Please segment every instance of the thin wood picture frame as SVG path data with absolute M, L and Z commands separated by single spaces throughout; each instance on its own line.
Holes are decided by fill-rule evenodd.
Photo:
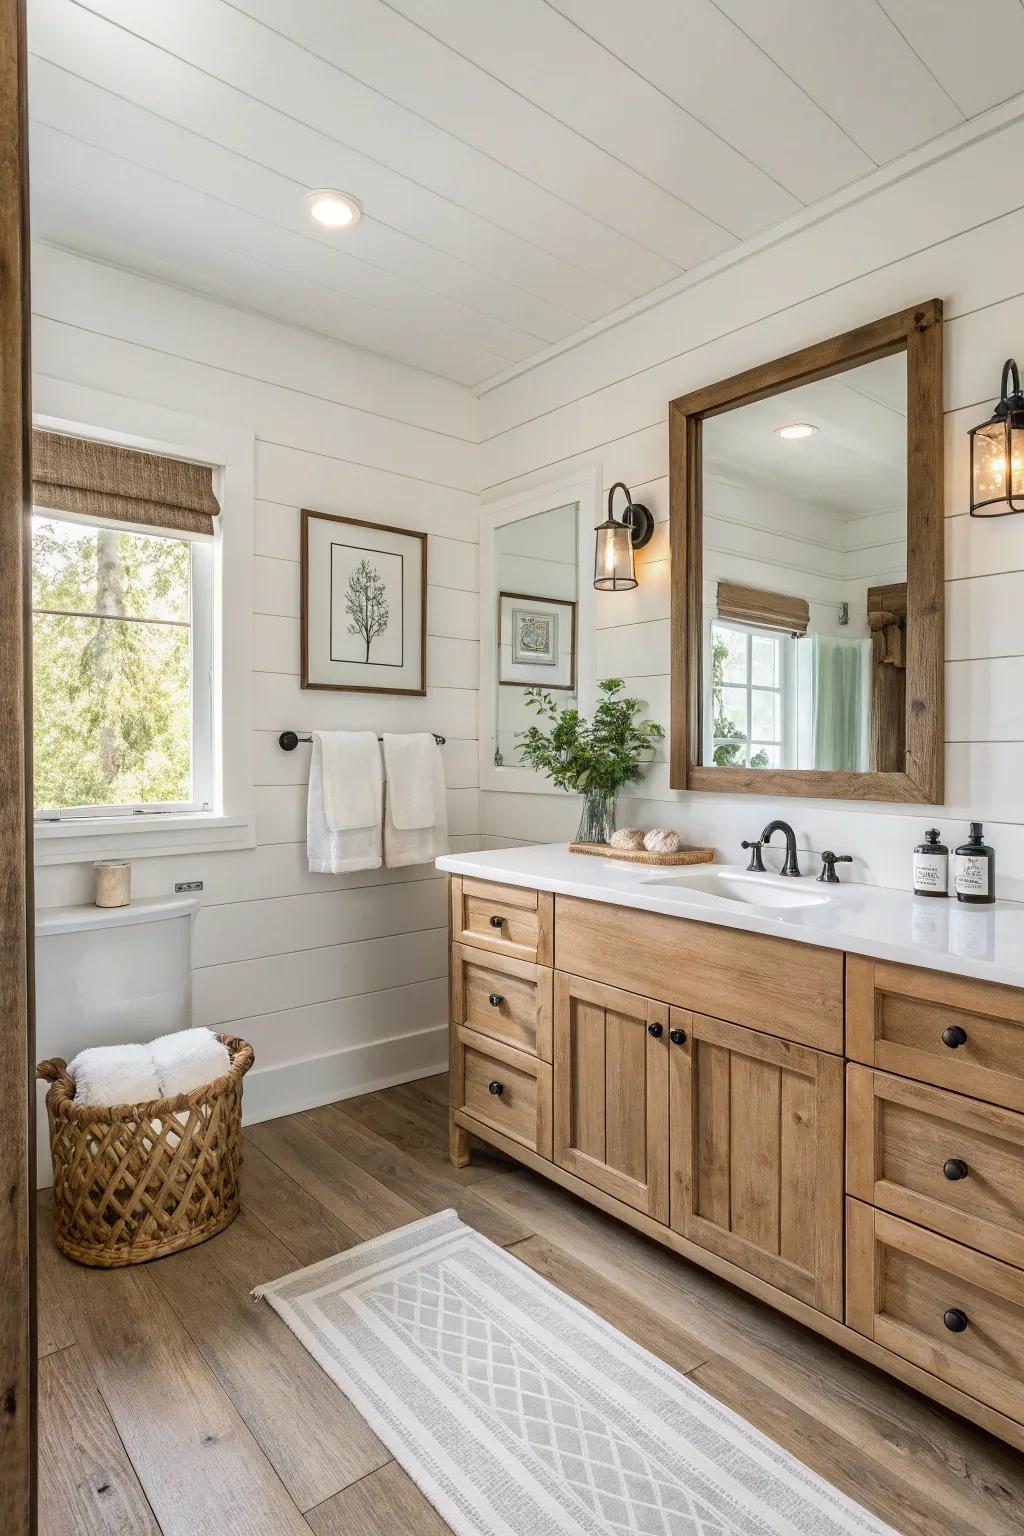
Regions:
M 503 605 L 506 600 L 542 604 L 552 607 L 569 609 L 570 651 L 569 680 L 564 683 L 540 681 L 531 685 L 515 679 L 507 679 L 501 676 L 500 656 L 498 670 L 498 685 L 502 687 L 516 687 L 539 686 L 548 691 L 574 691 L 576 687 L 577 653 L 577 602 L 573 599 L 550 598 L 535 594 L 502 591 L 497 594 L 498 610 L 497 629 L 500 651 L 501 622 Z
M 428 533 L 303 507 L 301 511 L 300 550 L 300 685 L 301 689 L 409 696 L 425 696 L 427 692 L 427 673 Z M 413 584 L 419 603 L 419 616 L 414 628 L 419 650 L 418 685 L 409 687 L 385 686 L 378 682 L 369 684 L 312 680 L 310 664 L 311 643 L 310 638 L 310 525 L 313 521 L 340 525 L 358 531 L 356 537 L 369 533 L 385 534 L 410 543 L 418 554 L 420 570 L 419 580 Z
M 669 404 L 670 474 L 671 612 L 670 788 L 716 792 L 938 804 L 944 794 L 944 569 L 942 300 L 935 298 L 674 399 Z M 707 418 L 902 351 L 907 357 L 907 580 L 906 751 L 903 772 L 730 767 L 702 764 L 703 599 L 702 421 Z

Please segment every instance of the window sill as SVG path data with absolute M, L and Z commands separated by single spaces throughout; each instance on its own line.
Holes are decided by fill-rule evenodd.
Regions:
M 256 846 L 253 818 L 198 812 L 154 816 L 150 822 L 140 817 L 117 817 L 34 824 L 35 864 L 39 866 L 90 861 L 108 858 L 127 858 L 236 850 Z

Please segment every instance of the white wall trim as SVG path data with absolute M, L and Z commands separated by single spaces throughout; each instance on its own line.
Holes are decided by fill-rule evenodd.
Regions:
M 448 1065 L 448 1024 L 441 1023 L 421 1031 L 383 1041 L 349 1047 L 330 1054 L 250 1071 L 245 1080 L 243 1099 L 243 1121 L 251 1125 L 447 1071 Z
M 155 818 L 152 826 L 117 818 L 36 825 L 35 832 L 36 863 L 43 865 L 110 857 L 162 855 L 179 851 L 202 852 L 255 846 L 252 750 L 252 619 L 254 462 L 255 438 L 251 432 L 178 412 L 151 402 L 135 400 L 41 375 L 33 377 L 34 425 L 213 465 L 221 514 L 216 520 L 214 551 L 214 777 L 212 814 L 190 813 Z
M 595 660 L 595 609 L 592 570 L 594 551 L 593 529 L 601 519 L 602 462 L 595 459 L 589 467 L 531 489 L 480 507 L 480 677 L 479 784 L 481 789 L 561 796 L 565 793 L 530 768 L 495 766 L 494 757 L 497 726 L 496 694 L 497 626 L 497 588 L 495 576 L 495 534 L 500 527 L 574 501 L 578 504 L 577 528 L 576 693 L 579 707 L 584 713 L 593 708 L 596 691 Z

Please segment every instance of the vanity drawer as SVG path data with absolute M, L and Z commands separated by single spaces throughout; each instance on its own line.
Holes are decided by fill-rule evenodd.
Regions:
M 452 1086 L 452 1106 L 550 1160 L 552 1155 L 551 1066 L 547 1063 L 464 1027 L 457 1030 L 457 1048 L 453 1054 L 455 1070 Z
M 1018 1422 L 1024 1422 L 1024 1272 L 850 1198 L 847 1210 L 848 1263 L 847 1324 L 853 1329 Z
M 1024 990 L 850 955 L 847 959 L 847 1055 L 863 1063 L 1024 1112 Z
M 452 938 L 459 942 L 516 958 L 550 966 L 552 962 L 552 933 L 553 899 L 551 894 L 519 887 L 453 876 L 451 882 L 452 920 Z
M 1024 1269 L 1024 1114 L 855 1065 L 847 1068 L 847 1193 L 852 1196 Z
M 843 953 L 774 937 L 750 934 L 694 921 L 559 895 L 555 899 L 555 967 L 564 971 L 835 1054 L 843 1053 Z
M 452 948 L 452 1021 L 550 1062 L 552 1054 L 552 970 L 500 954 L 490 954 L 466 945 L 454 944 Z

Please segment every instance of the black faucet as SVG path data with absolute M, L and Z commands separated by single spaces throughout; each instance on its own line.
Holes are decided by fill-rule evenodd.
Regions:
M 786 856 L 781 872 L 783 876 L 800 876 L 795 835 L 790 825 L 782 820 L 774 820 L 767 825 L 758 840 L 752 841 L 743 840 L 741 847 L 751 850 L 751 858 L 748 867 L 749 872 L 766 872 L 762 857 L 762 848 L 768 845 L 774 832 L 779 829 L 784 833 L 786 841 Z

